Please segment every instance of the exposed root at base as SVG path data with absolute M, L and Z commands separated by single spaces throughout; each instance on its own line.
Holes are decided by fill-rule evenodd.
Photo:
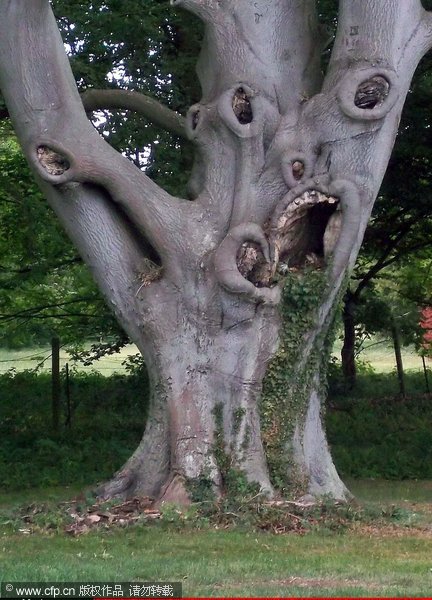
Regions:
M 96 497 L 101 501 L 106 501 L 115 498 L 126 500 L 134 496 L 133 492 L 135 485 L 135 477 L 133 473 L 129 471 L 121 471 L 111 480 L 97 487 L 95 490 Z

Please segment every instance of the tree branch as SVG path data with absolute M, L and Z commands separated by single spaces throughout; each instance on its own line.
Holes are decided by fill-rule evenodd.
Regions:
M 354 292 L 351 292 L 352 297 L 357 301 L 363 291 L 367 286 L 369 282 L 377 276 L 379 272 L 390 266 L 406 256 L 418 250 L 425 248 L 430 247 L 430 240 L 413 243 L 400 249 L 390 256 L 392 252 L 398 245 L 404 237 L 410 233 L 411 227 L 415 224 L 415 220 L 406 223 L 405 227 L 400 231 L 396 237 L 390 240 L 379 259 L 376 262 L 365 274 L 353 277 L 360 282 Z
M 184 117 L 166 107 L 154 99 L 150 97 L 135 91 L 120 89 L 89 89 L 80 94 L 86 112 L 107 109 L 117 109 L 130 110 L 138 113 L 142 115 L 152 122 L 164 129 L 184 139 L 188 139 L 186 131 L 186 123 Z
M 12 320 L 18 318 L 22 318 L 26 317 L 30 315 L 34 315 L 43 311 L 50 308 L 59 308 L 67 306 L 73 304 L 86 303 L 93 300 L 97 297 L 83 297 L 68 301 L 64 302 L 45 304 L 47 305 L 41 305 L 18 311 L 15 313 L 4 314 L 0 314 L 0 321 L 7 321 Z
M 175 233 L 180 231 L 186 222 L 189 203 L 178 201 L 165 192 L 123 156 L 112 149 L 97 133 L 89 122 L 82 105 L 55 20 L 47 0 L 34 0 L 30 3 L 23 0 L 5 0 L 2 4 L 2 18 L 0 28 L 1 87 L 18 136 L 28 159 L 40 178 L 55 187 L 68 183 L 92 183 L 104 188 L 161 256 L 178 251 Z M 27 51 L 30 42 L 32 52 Z
M 19 139 L 36 174 L 38 183 L 96 280 L 100 289 L 130 338 L 136 341 L 140 339 L 142 325 L 134 316 L 142 309 L 143 297 L 137 298 L 137 291 L 141 284 L 139 276 L 143 271 L 149 240 L 156 250 L 174 254 L 178 249 L 176 233 L 189 243 L 189 237 L 182 231 L 194 203 L 179 203 L 164 192 L 125 158 L 118 154 L 101 140 L 88 120 L 81 101 L 55 20 L 47 0 L 2 0 L 0 11 L 0 87 L 4 96 Z M 75 175 L 66 186 L 42 167 L 39 157 L 49 166 L 49 154 L 43 147 L 61 152 L 64 148 L 63 168 L 69 160 Z M 132 207 L 128 201 L 128 192 L 136 183 L 136 189 L 132 193 Z M 102 178 L 96 176 L 98 169 L 102 169 Z M 89 178 L 81 169 L 87 167 Z M 51 166 L 56 167 L 55 155 Z M 202 234 L 198 225 L 196 235 Z M 67 141 L 67 149 L 60 143 Z
M 394 256 L 383 262 L 381 266 L 381 270 L 397 262 L 402 258 L 412 253 L 422 249 L 430 247 L 430 242 L 429 241 L 425 242 L 421 242 L 414 244 L 399 251 Z
M 400 242 L 409 232 L 411 228 L 411 224 L 407 224 L 398 234 L 397 236 L 390 241 L 373 267 L 371 267 L 367 273 L 363 276 L 356 289 L 351 296 L 357 300 L 363 290 L 374 277 L 384 268 L 395 261 L 388 258 L 390 255 Z

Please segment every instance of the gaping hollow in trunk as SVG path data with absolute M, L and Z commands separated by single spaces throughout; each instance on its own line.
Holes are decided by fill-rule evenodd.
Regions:
M 284 275 L 291 270 L 296 271 L 305 267 L 322 268 L 333 251 L 338 240 L 341 228 L 342 216 L 339 199 L 311 190 L 296 198 L 288 207 L 279 219 L 275 244 L 275 264 L 273 270 L 265 258 L 260 247 L 257 243 L 247 241 L 242 244 L 237 255 L 237 266 L 241 274 L 257 287 L 268 286 L 275 282 L 275 269 L 279 275 Z
M 335 248 L 340 233 L 342 217 L 339 199 L 311 190 L 296 198 L 287 208 L 279 220 L 275 245 L 278 259 L 277 270 L 281 275 L 292 269 L 297 270 L 307 266 L 323 267 L 326 261 Z

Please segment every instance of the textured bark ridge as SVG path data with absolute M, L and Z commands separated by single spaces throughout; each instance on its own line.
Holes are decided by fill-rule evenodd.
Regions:
M 339 499 L 349 495 L 333 465 L 321 423 L 325 368 L 335 308 L 357 254 L 393 145 L 402 108 L 416 64 L 432 44 L 431 18 L 418 0 L 341 0 L 338 29 L 326 77 L 320 71 L 321 33 L 313 0 L 174 0 L 170 2 L 198 14 L 207 28 L 198 67 L 203 99 L 188 112 L 186 123 L 146 103 L 145 110 L 172 129 L 185 130 L 198 148 L 187 201 L 168 195 L 126 159 L 107 146 L 90 125 L 74 82 L 48 0 L 2 0 L 0 7 L 0 84 L 20 141 L 42 189 L 87 263 L 118 319 L 145 356 L 153 387 L 149 418 L 141 444 L 123 468 L 99 491 L 103 496 L 147 494 L 162 500 L 188 501 L 197 485 L 208 485 L 217 495 L 225 492 L 234 476 L 257 485 L 263 494 L 273 495 L 275 488 L 292 493 L 332 494 Z M 141 105 L 136 96 L 131 96 L 128 107 Z M 86 98 L 87 106 L 102 98 Z M 118 106 L 119 95 L 107 100 Z

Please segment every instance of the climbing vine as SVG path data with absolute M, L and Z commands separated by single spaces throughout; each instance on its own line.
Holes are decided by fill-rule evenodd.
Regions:
M 309 336 L 313 335 L 318 315 L 318 308 L 322 303 L 328 281 L 325 270 L 307 269 L 302 271 L 292 271 L 288 273 L 282 293 L 280 307 L 281 326 L 278 350 L 269 365 L 263 383 L 263 389 L 261 401 L 261 423 L 266 454 L 272 482 L 277 489 L 284 492 L 289 488 L 291 493 L 299 493 L 304 491 L 303 487 L 306 483 L 301 473 L 295 469 L 292 457 L 292 440 L 296 426 L 301 428 L 304 424 L 309 397 L 315 374 L 320 373 L 320 384 L 324 386 L 327 364 L 332 345 L 334 327 L 324 326 L 323 332 L 315 342 L 312 351 L 307 352 Z M 335 309 L 328 319 L 334 322 Z

